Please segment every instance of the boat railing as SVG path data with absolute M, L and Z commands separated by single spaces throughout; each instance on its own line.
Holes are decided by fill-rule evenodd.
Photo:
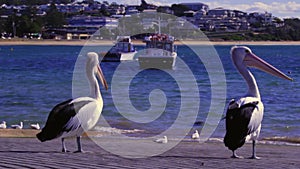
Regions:
M 146 55 L 157 56 L 172 56 L 173 54 L 173 52 L 162 49 L 156 48 L 148 48 L 144 50 L 144 54 Z

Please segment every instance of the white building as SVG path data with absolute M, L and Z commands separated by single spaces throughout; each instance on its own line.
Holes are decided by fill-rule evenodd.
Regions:
M 262 26 L 272 25 L 273 19 L 272 14 L 267 12 L 263 13 L 253 12 L 255 13 L 250 13 L 248 19 L 248 20 L 250 23 L 251 24 L 259 23 L 263 25 Z
M 235 12 L 234 14 L 233 10 L 226 9 L 222 8 L 216 8 L 208 11 L 208 16 L 215 17 L 225 18 L 228 17 L 235 17 Z

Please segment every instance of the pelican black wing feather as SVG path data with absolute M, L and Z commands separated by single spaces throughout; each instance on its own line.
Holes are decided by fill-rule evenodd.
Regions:
M 234 102 L 230 103 L 230 104 L 226 114 L 226 134 L 224 138 L 224 142 L 226 147 L 227 147 L 231 150 L 235 150 L 240 147 L 244 145 L 246 137 L 249 133 L 248 125 L 250 121 L 253 112 L 258 102 L 249 103 L 245 104 L 240 107 L 233 105 L 237 103 Z
M 80 126 L 79 120 L 75 117 L 76 114 L 79 109 L 90 102 L 91 101 L 82 101 L 74 103 L 71 103 L 73 99 L 69 99 L 69 100 L 63 102 L 55 106 L 49 114 L 48 118 L 46 122 L 45 126 L 40 133 L 37 134 L 37 137 L 41 142 L 53 139 L 59 137 L 65 132 L 67 132 L 78 129 Z

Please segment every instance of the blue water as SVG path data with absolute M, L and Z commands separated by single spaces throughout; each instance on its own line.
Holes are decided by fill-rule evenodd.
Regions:
M 0 46 L 0 72 L 1 76 L 0 87 L 0 121 L 5 120 L 8 124 L 17 123 L 23 120 L 27 129 L 30 123 L 39 123 L 44 124 L 49 113 L 56 104 L 67 99 L 72 98 L 72 84 L 73 72 L 77 58 L 83 46 L 27 46 L 17 45 L 15 46 Z M 259 56 L 293 78 L 293 82 L 280 79 L 255 69 L 251 69 L 257 80 L 265 108 L 265 112 L 261 134 L 263 137 L 270 136 L 300 136 L 300 86 L 299 82 L 300 70 L 300 46 L 283 46 L 249 46 L 255 54 Z M 130 83 L 129 90 L 130 102 L 135 109 L 141 112 L 144 112 L 151 108 L 149 98 L 149 94 L 156 89 L 160 89 L 160 93 L 164 93 L 165 97 L 160 98 L 157 102 L 165 102 L 165 106 L 164 112 L 152 121 L 145 123 L 134 122 L 126 118 L 124 114 L 120 114 L 115 106 L 111 90 L 106 91 L 101 89 L 105 104 L 102 115 L 109 123 L 113 127 L 123 129 L 140 129 L 150 133 L 158 133 L 167 130 L 173 123 L 179 114 L 181 99 L 180 88 L 175 79 L 167 72 L 160 70 L 143 70 L 136 74 Z M 186 63 L 196 79 L 200 104 L 200 109 L 196 112 L 197 118 L 194 120 L 204 122 L 209 110 L 212 92 L 209 76 L 203 63 L 188 46 L 177 46 L 178 56 Z M 225 71 L 227 89 L 227 101 L 242 95 L 246 92 L 246 85 L 243 80 L 234 67 L 231 62 L 229 53 L 231 46 L 214 46 L 219 55 Z M 114 74 L 115 74 L 120 63 L 114 63 L 104 62 L 100 64 L 110 86 Z M 218 127 L 213 135 L 221 138 L 224 134 L 224 121 L 217 121 Z M 125 77 L 127 72 L 139 70 L 137 62 L 131 62 L 128 67 L 121 70 Z M 176 64 L 176 73 L 180 73 L 182 68 Z M 141 114 L 140 120 L 147 120 L 147 118 L 143 119 L 148 114 Z M 194 128 L 201 130 L 201 126 L 194 125 Z M 142 46 L 136 46 L 139 50 L 143 48 Z M 182 77 L 184 80 L 185 76 L 183 73 Z M 219 114 L 223 112 L 214 112 Z M 205 53 L 202 55 L 210 55 Z M 97 125 L 101 126 L 101 122 Z

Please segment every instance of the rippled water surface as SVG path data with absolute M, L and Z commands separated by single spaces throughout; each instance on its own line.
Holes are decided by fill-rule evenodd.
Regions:
M 211 72 L 206 71 L 207 64 L 213 66 L 214 62 L 206 62 L 202 60 L 187 46 L 178 46 L 177 50 L 179 58 L 174 70 L 165 71 L 161 70 L 140 70 L 137 62 L 129 62 L 120 67 L 120 63 L 112 62 L 103 62 L 101 65 L 109 85 L 116 88 L 111 83 L 116 72 L 126 79 L 133 72 L 137 72 L 129 82 L 129 86 L 124 82 L 118 81 L 117 85 L 121 88 L 126 88 L 130 99 L 127 103 L 124 99 L 124 106 L 129 108 L 125 110 L 118 110 L 113 99 L 118 93 L 112 93 L 111 87 L 108 91 L 102 90 L 105 106 L 102 114 L 112 127 L 122 129 L 140 129 L 150 134 L 162 132 L 172 126 L 179 116 L 184 116 L 192 121 L 204 122 L 210 109 L 212 93 L 212 85 L 226 86 L 227 100 L 243 95 L 246 91 L 246 85 L 242 78 L 237 72 L 231 62 L 229 53 L 231 46 L 214 46 L 220 57 L 225 73 L 226 81 L 210 82 L 210 73 L 223 74 L 219 71 Z M 44 124 L 51 108 L 60 102 L 72 97 L 72 84 L 73 72 L 77 58 L 82 48 L 81 46 L 0 46 L 0 72 L 1 76 L 0 87 L 0 121 L 5 120 L 9 124 L 24 121 L 26 128 L 31 123 L 37 122 Z M 277 78 L 255 69 L 251 69 L 257 80 L 265 108 L 265 112 L 261 136 L 300 136 L 300 86 L 299 82 L 300 68 L 300 46 L 249 46 L 254 53 L 295 79 L 291 82 Z M 190 82 L 191 78 L 185 74 L 186 67 L 182 67 L 180 63 L 185 63 L 195 79 L 196 93 L 191 94 L 191 97 L 183 97 L 185 93 L 192 92 L 189 88 L 180 86 Z M 224 121 L 220 121 L 219 125 L 214 135 L 220 137 L 224 136 Z M 182 97 L 187 99 L 183 101 L 192 103 L 186 106 L 186 113 L 181 112 Z M 196 99 L 193 94 L 200 98 L 200 105 L 192 105 Z M 202 52 L 201 57 L 212 57 L 210 53 Z M 212 114 L 218 116 L 224 112 L 210 112 Z M 201 130 L 202 125 L 190 125 Z M 151 109 L 153 109 L 152 114 L 144 113 Z M 182 128 L 189 127 L 183 121 Z M 129 111 L 134 108 L 135 114 Z M 164 108 L 159 104 L 164 102 Z M 196 48 L 203 48 L 203 46 L 196 46 Z M 124 93 L 119 94 L 122 99 Z M 136 48 L 143 49 L 142 45 Z M 223 98 L 219 98 L 221 104 Z M 101 126 L 101 122 L 97 125 Z

